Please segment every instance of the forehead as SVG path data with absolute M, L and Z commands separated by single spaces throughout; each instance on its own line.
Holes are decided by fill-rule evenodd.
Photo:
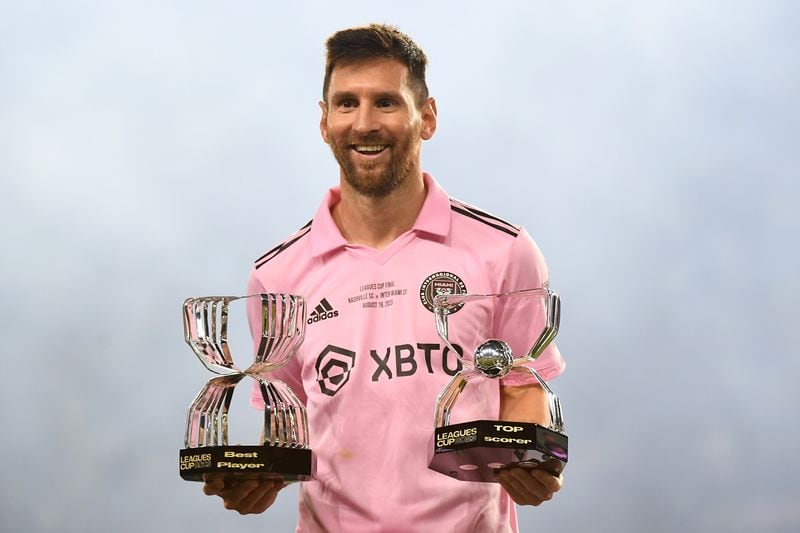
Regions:
M 328 91 L 329 95 L 345 92 L 352 93 L 389 92 L 410 93 L 410 88 L 408 83 L 409 75 L 408 67 L 398 60 L 387 58 L 379 58 L 352 62 L 335 66 L 331 73 Z

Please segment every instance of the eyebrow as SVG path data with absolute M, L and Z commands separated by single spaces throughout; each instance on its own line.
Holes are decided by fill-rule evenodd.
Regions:
M 394 91 L 381 91 L 374 94 L 375 95 L 370 95 L 373 99 L 378 100 L 387 98 L 395 100 L 402 100 L 402 96 L 400 92 Z M 331 95 L 331 100 L 336 101 L 348 98 L 352 98 L 357 99 L 358 97 L 355 92 L 349 91 L 341 91 L 335 93 Z

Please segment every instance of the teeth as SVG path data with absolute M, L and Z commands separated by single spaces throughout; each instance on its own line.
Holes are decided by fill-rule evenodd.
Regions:
M 358 145 L 354 146 L 355 151 L 364 152 L 380 152 L 387 147 L 384 145 Z

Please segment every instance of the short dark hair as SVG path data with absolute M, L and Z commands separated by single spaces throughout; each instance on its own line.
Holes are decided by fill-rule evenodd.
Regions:
M 323 101 L 327 102 L 327 94 L 333 69 L 338 65 L 346 65 L 372 59 L 385 58 L 395 59 L 406 65 L 409 71 L 409 84 L 416 97 L 417 106 L 421 107 L 428 97 L 428 89 L 425 78 L 427 59 L 421 48 L 407 35 L 394 26 L 383 24 L 372 24 L 368 26 L 352 28 L 339 31 L 330 36 L 326 42 L 327 53 L 325 75 L 323 85 Z

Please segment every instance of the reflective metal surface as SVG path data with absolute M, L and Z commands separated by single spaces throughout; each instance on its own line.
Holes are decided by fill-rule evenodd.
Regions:
M 520 327 L 529 329 L 521 337 L 532 339 L 521 356 L 515 357 L 506 340 L 490 339 L 476 340 L 473 346 L 464 346 L 464 354 L 459 356 L 464 366 L 437 398 L 435 422 L 437 428 L 449 424 L 451 413 L 459 396 L 470 381 L 478 377 L 498 378 L 514 372 L 530 374 L 547 393 L 550 418 L 549 429 L 559 432 L 564 432 L 563 415 L 559 399 L 535 369 L 528 365 L 537 358 L 557 335 L 560 322 L 560 298 L 550 287 L 545 287 L 500 294 L 464 294 L 456 295 L 444 294 L 434 297 L 434 309 L 437 331 L 446 344 L 457 354 L 459 353 L 452 342 L 451 323 L 456 314 L 451 311 L 456 308 L 461 313 L 479 302 L 493 309 L 503 306 L 531 317 L 529 321 L 524 317 L 519 321 Z
M 567 462 L 567 440 L 560 400 L 532 365 L 557 335 L 560 321 L 560 299 L 554 291 L 547 287 L 500 294 L 439 294 L 434 299 L 434 311 L 437 331 L 445 343 L 461 360 L 463 367 L 440 393 L 436 401 L 434 445 L 429 467 L 459 480 L 493 482 L 495 469 L 513 465 L 528 468 L 543 468 L 558 474 Z M 532 423 L 496 420 L 476 420 L 454 423 L 453 414 L 460 397 L 473 405 L 490 405 L 489 397 L 485 396 L 487 381 L 514 375 L 523 373 L 530 382 L 539 384 L 547 396 L 549 419 L 547 427 Z
M 266 293 L 246 296 L 215 296 L 188 298 L 183 304 L 184 337 L 187 343 L 206 368 L 218 375 L 207 382 L 189 406 L 185 434 L 185 449 L 181 451 L 181 475 L 187 479 L 200 479 L 197 474 L 215 470 L 209 457 L 236 458 L 270 456 L 261 463 L 249 464 L 224 460 L 216 463 L 228 465 L 220 470 L 237 469 L 281 473 L 291 480 L 293 472 L 281 472 L 270 464 L 275 459 L 294 468 L 297 463 L 303 472 L 314 469 L 310 453 L 307 416 L 304 406 L 286 383 L 269 378 L 269 373 L 287 364 L 303 342 L 306 322 L 306 301 L 298 295 Z M 265 406 L 261 442 L 243 448 L 229 444 L 229 411 L 235 387 L 245 376 L 256 380 Z M 234 363 L 228 341 L 229 325 L 229 306 L 235 303 L 252 306 L 251 312 L 259 312 L 260 334 L 256 331 L 256 352 L 251 364 L 243 370 Z M 208 448 L 211 455 L 203 456 L 203 466 L 197 466 L 199 455 L 191 452 L 192 448 Z M 289 453 L 289 449 L 307 450 L 304 454 Z M 310 475 L 303 473 L 298 479 L 307 479 Z

